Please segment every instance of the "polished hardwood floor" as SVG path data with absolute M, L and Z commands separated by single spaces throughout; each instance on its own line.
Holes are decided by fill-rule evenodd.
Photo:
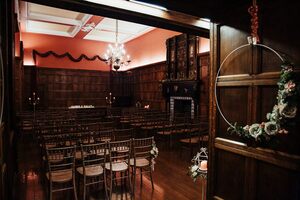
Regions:
M 160 148 L 159 156 L 156 161 L 155 169 L 153 175 L 155 188 L 152 191 L 150 179 L 146 174 L 144 177 L 142 187 L 138 176 L 136 180 L 136 184 L 135 199 L 140 200 L 202 200 L 202 188 L 204 188 L 204 195 L 205 197 L 206 184 L 206 180 L 199 179 L 195 182 L 187 175 L 187 171 L 190 164 L 189 152 L 183 151 L 181 157 L 179 149 L 175 146 L 172 150 L 167 150 L 164 148 Z M 41 178 L 41 173 L 39 153 L 37 145 L 31 142 L 30 137 L 26 137 L 19 141 L 18 150 L 18 165 L 19 171 L 17 174 L 15 184 L 15 200 L 42 200 L 46 199 L 46 187 Z M 121 188 L 116 188 L 115 192 L 113 195 L 113 199 L 130 199 L 130 195 Z M 72 199 L 72 191 L 70 194 L 66 193 L 55 195 L 55 199 Z M 89 199 L 104 199 L 102 193 L 98 192 L 90 192 L 91 194 Z M 159 147 L 163 147 L 166 145 L 158 144 Z M 82 199 L 80 195 L 77 199 Z

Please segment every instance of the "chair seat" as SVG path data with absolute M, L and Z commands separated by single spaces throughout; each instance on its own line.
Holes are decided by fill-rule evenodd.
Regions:
M 51 172 L 52 177 L 50 178 L 52 178 L 52 182 L 62 183 L 67 182 L 72 180 L 72 170 L 70 169 L 66 170 L 62 170 L 54 171 Z M 47 172 L 46 175 L 47 179 L 49 179 L 50 181 L 49 172 Z
M 157 134 L 164 135 L 171 135 L 172 132 L 170 131 L 158 131 Z
M 128 164 L 124 162 L 115 162 L 117 163 L 112 163 L 112 171 L 116 172 L 123 171 L 127 170 L 128 168 Z M 106 163 L 105 166 L 106 169 L 109 170 L 110 170 L 110 163 Z
M 52 148 L 56 147 L 56 144 L 46 144 L 45 147 L 48 148 Z
M 150 165 L 149 159 L 148 161 L 146 158 L 137 158 L 136 161 L 136 167 L 145 167 Z M 133 166 L 134 166 L 134 159 L 132 159 L 134 158 L 130 159 L 130 165 Z
M 88 166 L 85 166 L 85 175 L 88 176 L 97 176 L 103 174 L 103 167 L 99 165 L 92 165 Z M 77 172 L 81 174 L 82 175 L 84 175 L 83 171 L 83 167 L 78 167 L 77 170 Z
M 199 138 L 198 136 L 197 136 L 190 138 L 181 139 L 180 142 L 185 143 L 197 144 L 197 143 L 205 141 L 208 141 L 208 135 L 206 135 Z
M 111 138 L 109 137 L 105 138 L 101 138 L 101 140 L 99 141 L 104 142 L 110 142 L 111 140 Z

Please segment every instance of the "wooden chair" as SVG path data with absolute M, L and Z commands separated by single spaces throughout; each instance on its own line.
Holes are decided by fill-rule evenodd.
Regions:
M 134 130 L 133 128 L 129 128 L 127 129 L 114 129 L 114 137 L 115 141 L 129 140 L 133 138 L 134 134 Z
M 169 149 L 171 149 L 173 145 L 173 135 L 174 125 L 169 122 L 168 122 L 164 124 L 163 123 L 163 127 L 157 131 L 157 135 L 159 139 L 164 140 L 168 140 L 167 143 L 168 141 L 168 146 L 166 145 Z M 164 142 L 166 141 L 162 141 Z
M 150 173 L 150 177 L 152 188 L 153 189 L 155 188 L 154 187 L 152 175 L 152 159 L 151 152 L 154 142 L 154 137 L 147 137 L 149 138 L 134 139 L 133 142 L 133 158 L 130 159 L 130 165 L 133 169 L 133 191 L 135 191 L 135 185 L 137 170 L 138 168 L 140 171 L 141 187 L 143 181 L 142 174 L 145 173 Z
M 81 177 L 83 178 L 83 199 L 85 200 L 87 192 L 86 191 L 89 186 L 101 183 L 103 183 L 106 196 L 107 199 L 108 197 L 106 182 L 106 177 L 104 168 L 106 161 L 107 153 L 107 143 L 96 143 L 98 144 L 93 144 L 81 145 L 81 150 L 82 166 L 77 168 L 76 170 L 80 176 Z
M 208 141 L 208 128 L 205 124 L 198 123 L 194 124 L 190 124 L 188 129 L 189 131 L 184 135 L 186 135 L 185 138 L 179 140 L 181 147 L 180 156 L 182 153 L 182 149 L 184 148 L 188 148 L 190 151 L 190 157 L 194 156 L 193 155 L 193 151 L 195 147 L 199 147 L 204 144 L 203 143 Z
M 47 157 L 48 171 L 46 174 L 46 176 L 49 182 L 49 199 L 52 200 L 53 193 L 58 192 L 69 190 L 73 190 L 74 194 L 74 198 L 77 200 L 77 197 L 75 181 L 75 153 L 76 149 L 74 145 L 70 147 L 54 148 L 48 148 L 46 149 Z
M 109 174 L 110 182 L 109 188 L 110 196 L 109 200 L 110 199 L 112 198 L 113 184 L 114 180 L 117 184 L 118 179 L 122 182 L 126 183 L 126 178 L 128 179 L 129 183 L 129 190 L 131 194 L 131 199 L 132 197 L 132 191 L 130 173 L 130 166 L 129 168 L 131 149 L 131 140 L 123 140 L 125 141 L 121 141 L 109 142 L 109 163 L 105 163 L 105 169 L 110 172 L 108 173 L 107 174 L 107 178 Z
M 94 142 L 102 143 L 103 142 L 109 142 L 114 140 L 113 135 L 113 130 L 100 130 L 102 131 L 97 131 L 93 132 L 93 138 Z

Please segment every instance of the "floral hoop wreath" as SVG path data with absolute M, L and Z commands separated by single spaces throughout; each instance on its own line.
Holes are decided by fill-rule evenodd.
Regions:
M 214 89 L 216 106 L 220 114 L 225 121 L 230 127 L 226 130 L 231 134 L 236 134 L 246 139 L 253 140 L 260 142 L 265 141 L 269 141 L 274 135 L 281 134 L 286 134 L 289 132 L 284 128 L 284 124 L 288 121 L 287 120 L 295 117 L 297 110 L 297 93 L 296 84 L 294 80 L 295 75 L 293 70 L 293 66 L 282 58 L 280 54 L 273 49 L 265 45 L 253 43 L 249 43 L 238 47 L 229 53 L 225 58 L 218 69 L 215 81 L 215 87 Z M 217 89 L 217 84 L 219 76 L 220 71 L 226 61 L 233 53 L 252 45 L 262 47 L 267 49 L 274 53 L 278 58 L 282 61 L 280 78 L 277 84 L 279 89 L 277 95 L 277 104 L 274 105 L 272 112 L 268 113 L 266 117 L 268 121 L 244 126 L 237 125 L 237 121 L 233 125 L 227 120 L 220 107 L 218 102 Z

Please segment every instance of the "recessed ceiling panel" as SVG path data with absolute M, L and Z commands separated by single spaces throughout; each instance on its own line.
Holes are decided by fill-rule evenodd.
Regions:
M 74 19 L 78 19 L 79 21 L 82 17 L 81 13 L 67 10 L 55 8 L 53 7 L 46 6 L 30 3 L 28 3 L 28 13 L 36 13 L 53 16 L 67 18 Z
M 68 25 L 56 24 L 52 23 L 44 22 L 37 21 L 27 20 L 27 31 L 30 32 L 47 34 L 54 35 L 66 36 L 70 37 L 71 35 L 69 31 L 73 27 Z
M 84 37 L 84 39 L 93 40 L 102 41 L 104 42 L 115 43 L 116 39 L 116 35 L 115 32 L 108 31 L 104 31 L 98 30 L 94 29 L 96 30 L 93 30 L 88 34 Z M 118 35 L 118 42 L 122 43 L 122 41 L 129 35 L 120 33 Z
M 134 23 L 118 20 L 118 31 L 122 33 L 129 34 L 134 34 L 145 30 L 149 28 L 149 26 Z M 105 18 L 95 27 L 98 29 L 103 30 L 116 31 L 116 20 L 114 19 L 109 18 Z
M 116 20 L 109 18 L 101 18 L 101 20 L 93 21 L 94 18 L 90 15 L 82 13 L 51 7 L 25 2 L 21 2 L 21 31 L 26 32 L 40 33 L 52 35 L 74 37 L 90 40 L 94 40 L 112 43 L 116 42 L 115 41 L 116 27 Z M 135 23 L 118 20 L 118 42 L 123 43 L 127 42 L 144 34 L 154 29 L 155 28 Z M 94 24 L 96 25 L 91 28 L 92 29 L 84 34 L 78 34 L 80 30 L 88 24 Z

